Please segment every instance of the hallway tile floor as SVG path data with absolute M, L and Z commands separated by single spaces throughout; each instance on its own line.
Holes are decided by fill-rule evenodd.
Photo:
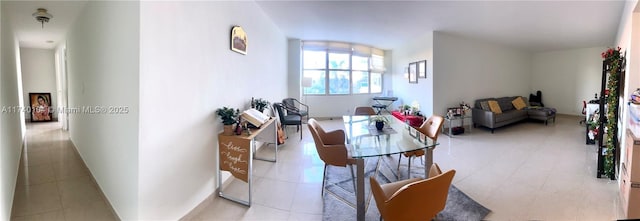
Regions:
M 75 150 L 66 131 L 61 130 L 59 124 L 55 122 L 47 123 L 27 124 L 26 143 L 22 155 L 14 198 L 12 220 L 20 221 L 25 220 L 117 220 L 90 175 L 82 160 Z

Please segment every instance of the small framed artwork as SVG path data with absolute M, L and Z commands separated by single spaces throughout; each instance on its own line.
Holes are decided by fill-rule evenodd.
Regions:
M 427 62 L 426 60 L 423 60 L 418 62 L 418 78 L 427 78 L 426 72 Z
M 408 72 L 409 76 L 409 83 L 418 83 L 417 74 L 417 62 L 414 62 L 409 64 L 409 68 Z
M 241 26 L 234 26 L 231 31 L 231 50 L 239 53 L 245 55 L 247 54 L 247 50 L 248 42 L 246 33 Z
M 29 93 L 29 99 L 31 107 L 31 122 L 44 122 L 52 120 L 51 101 L 51 93 Z

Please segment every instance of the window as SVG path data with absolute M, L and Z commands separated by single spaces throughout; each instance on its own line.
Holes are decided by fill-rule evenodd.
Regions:
M 381 54 L 381 50 L 375 49 L 378 54 L 372 54 L 373 49 L 369 47 L 359 46 L 355 46 L 343 43 L 305 42 L 303 49 L 303 78 L 306 83 L 303 87 L 303 93 L 306 95 L 340 95 L 357 94 L 382 93 L 382 73 L 384 70 L 384 58 Z
M 303 94 L 326 94 L 326 88 L 325 81 L 326 55 L 327 55 L 326 51 L 304 51 L 303 56 L 305 58 L 303 62 L 303 78 L 307 78 L 311 79 L 311 83 L 310 87 L 304 87 Z
M 369 93 L 382 93 L 382 74 L 380 73 L 371 73 L 371 92 Z

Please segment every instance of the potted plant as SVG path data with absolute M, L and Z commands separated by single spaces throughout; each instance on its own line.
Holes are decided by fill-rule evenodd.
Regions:
M 388 123 L 388 119 L 386 117 L 379 115 L 374 115 L 373 117 L 372 115 L 370 119 L 373 124 L 375 122 L 376 129 L 378 130 L 382 130 L 384 127 L 385 123 Z
M 224 126 L 223 135 L 227 135 L 228 136 L 233 135 L 234 131 L 233 130 L 233 124 L 237 122 L 239 114 L 239 109 L 235 109 L 226 107 L 216 109 L 216 114 L 221 117 L 219 118 L 221 119 Z
M 403 114 L 406 115 L 410 115 L 411 106 L 407 104 L 403 105 L 402 106 Z
M 253 104 L 258 111 L 263 112 L 265 108 L 269 105 L 269 102 L 266 100 L 259 98 L 254 100 L 254 104 Z

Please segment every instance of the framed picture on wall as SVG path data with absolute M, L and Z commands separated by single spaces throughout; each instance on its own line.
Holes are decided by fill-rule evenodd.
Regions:
M 231 50 L 239 53 L 245 55 L 247 54 L 247 50 L 248 42 L 246 33 L 241 26 L 234 26 L 231 31 Z
M 423 60 L 418 62 L 418 78 L 427 78 L 426 71 L 427 65 L 427 61 L 425 60 Z
M 44 122 L 52 120 L 51 97 L 51 93 L 29 93 L 29 99 L 31 107 L 31 122 Z
M 409 69 L 408 71 L 409 83 L 418 83 L 417 74 L 417 62 L 414 62 L 409 64 Z

